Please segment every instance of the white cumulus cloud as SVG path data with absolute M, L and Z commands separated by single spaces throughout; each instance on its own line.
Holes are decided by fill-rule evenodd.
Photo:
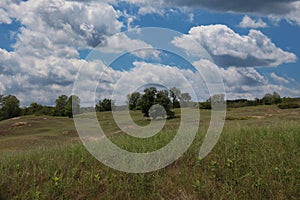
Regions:
M 284 78 L 279 76 L 273 72 L 270 74 L 270 77 L 274 80 L 278 82 L 287 84 L 291 82 L 290 81 Z
M 162 83 L 169 87 L 175 86 L 181 88 L 183 92 L 189 92 L 190 88 L 186 81 L 198 86 L 198 90 L 203 90 L 202 101 L 209 97 L 205 84 L 199 75 L 188 69 L 181 69 L 171 66 L 142 62 L 133 62 L 135 68 L 129 71 L 119 71 L 108 67 L 99 61 L 87 61 L 79 58 L 79 51 L 93 48 L 100 44 L 99 50 L 108 53 L 118 53 L 143 48 L 152 50 L 152 46 L 143 41 L 132 39 L 120 32 L 125 25 L 119 19 L 122 13 L 111 4 L 116 4 L 115 0 L 98 1 L 30 0 L 26 1 L 16 0 L 2 0 L 0 4 L 0 23 L 11 23 L 12 19 L 19 21 L 22 26 L 17 33 L 16 42 L 13 46 L 14 51 L 10 52 L 0 48 L 0 94 L 12 94 L 17 96 L 25 106 L 35 101 L 45 104 L 53 104 L 58 95 L 65 94 L 70 96 L 79 68 L 85 68 L 81 71 L 83 81 L 78 91 L 83 103 L 89 103 L 93 97 L 95 88 L 90 86 L 96 85 L 101 73 L 103 82 L 99 83 L 99 98 L 104 98 L 111 94 L 118 80 L 122 79 L 124 84 L 119 85 L 121 93 L 117 94 L 117 99 L 126 101 L 127 89 L 135 85 L 147 84 L 147 82 Z M 216 70 L 221 74 L 226 86 L 228 93 L 234 97 L 255 97 L 263 93 L 260 86 L 265 85 L 265 77 L 260 74 L 253 68 L 243 68 L 243 67 L 266 66 L 276 66 L 283 63 L 294 62 L 297 58 L 293 53 L 287 52 L 279 48 L 265 35 L 261 31 L 250 30 L 249 35 L 239 35 L 225 25 L 193 27 L 188 34 L 174 39 L 173 43 L 191 53 L 203 55 L 196 46 L 192 46 L 190 40 L 196 40 L 206 49 L 217 64 L 226 68 L 211 67 L 207 62 L 202 62 L 202 73 L 207 75 Z M 140 14 L 157 12 L 158 14 L 164 12 L 161 7 L 165 2 L 161 0 L 155 2 L 143 0 L 131 0 L 132 3 L 136 3 L 140 5 L 147 4 L 147 7 L 140 7 Z M 138 51 L 132 53 L 141 58 L 152 57 L 159 58 L 159 51 Z M 272 85 L 272 89 L 283 91 L 282 80 L 281 83 Z M 128 18 L 127 27 L 131 26 L 133 18 Z M 174 5 L 183 5 L 184 2 L 174 1 Z M 298 90 L 292 92 L 287 90 L 289 94 L 295 94 Z M 213 74 L 209 80 L 214 79 Z M 291 15 L 289 20 L 294 20 Z M 168 4 L 173 4 L 170 0 Z
M 261 19 L 260 19 L 256 21 L 250 18 L 249 16 L 245 15 L 243 19 L 240 23 L 239 26 L 243 28 L 263 28 L 267 27 L 267 24 Z
M 11 24 L 12 20 L 9 15 L 5 10 L 0 7 L 0 24 L 4 23 L 5 24 Z
M 130 38 L 125 34 L 127 33 L 121 32 L 123 33 L 118 33 L 112 36 L 106 38 L 106 42 L 105 46 L 101 46 L 97 47 L 97 50 L 99 50 L 105 53 L 113 53 L 118 54 L 126 52 L 130 52 L 130 53 L 139 57 L 142 58 L 152 57 L 158 59 L 160 54 L 159 51 L 154 49 L 154 47 L 147 43 L 143 41 L 135 39 Z
M 261 66 L 265 67 L 269 66 L 274 67 L 284 63 L 290 63 L 294 62 L 298 59 L 295 54 L 283 50 L 279 48 L 265 35 L 261 32 L 256 30 L 250 30 L 249 35 L 240 35 L 225 25 L 209 25 L 207 26 L 200 26 L 191 28 L 188 34 L 183 36 L 174 38 L 173 44 L 192 53 L 197 54 L 197 50 L 191 41 L 196 41 L 200 43 L 204 49 L 206 49 L 218 66 L 224 67 L 228 67 L 232 66 L 237 67 L 256 67 Z

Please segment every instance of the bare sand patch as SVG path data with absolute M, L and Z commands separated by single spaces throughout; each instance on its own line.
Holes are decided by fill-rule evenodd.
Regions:
M 18 122 L 11 125 L 12 128 L 20 128 L 28 126 L 31 126 L 31 123 L 27 122 Z
M 267 117 L 263 116 L 251 116 L 252 118 L 257 119 L 263 119 Z

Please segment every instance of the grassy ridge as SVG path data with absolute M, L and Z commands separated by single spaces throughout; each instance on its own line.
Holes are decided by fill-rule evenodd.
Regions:
M 281 111 L 275 107 L 269 106 L 236 109 L 230 110 L 227 116 L 231 119 L 226 122 L 224 130 L 218 143 L 210 154 L 202 160 L 198 159 L 199 150 L 208 125 L 210 115 L 208 111 L 201 112 L 201 122 L 198 134 L 193 144 L 181 158 L 169 166 L 158 171 L 145 174 L 129 174 L 116 171 L 105 166 L 92 157 L 79 142 L 75 142 L 70 135 L 65 136 L 61 132 L 73 130 L 72 122 L 63 121 L 64 129 L 42 133 L 26 134 L 27 138 L 37 134 L 46 134 L 59 137 L 63 142 L 53 147 L 43 145 L 41 141 L 35 147 L 28 151 L 9 151 L 3 147 L 1 152 L 0 165 L 0 199 L 297 199 L 300 192 L 300 118 L 299 109 L 286 111 Z M 103 113 L 98 116 L 103 126 L 113 142 L 124 148 L 137 151 L 144 148 L 155 149 L 160 146 L 150 140 L 146 141 L 131 140 L 113 125 L 110 113 Z M 167 122 L 165 129 L 156 137 L 161 145 L 169 142 L 173 135 L 180 119 L 176 118 Z M 1 147 L 3 140 L 8 138 L 17 140 L 24 135 L 17 135 L 13 129 L 10 136 L 2 136 L 0 143 Z M 147 120 L 140 118 L 138 113 L 133 113 L 133 118 L 139 120 L 139 124 L 148 124 Z M 33 116 L 30 120 L 34 120 Z
M 74 141 L 78 136 L 73 123 L 73 120 L 71 119 L 59 117 L 41 116 L 26 116 L 24 117 L 20 117 L 0 122 L 0 152 L 3 151 L 29 150 L 37 148 L 49 148 L 55 146 L 60 145 Z

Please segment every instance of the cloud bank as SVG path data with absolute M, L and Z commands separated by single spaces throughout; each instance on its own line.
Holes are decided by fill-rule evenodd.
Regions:
M 250 30 L 249 35 L 240 35 L 225 25 L 211 25 L 207 26 L 200 26 L 191 28 L 188 34 L 174 39 L 173 44 L 190 52 L 198 53 L 196 49 L 191 45 L 193 40 L 199 42 L 209 53 L 214 61 L 218 66 L 225 67 L 272 67 L 280 65 L 284 63 L 290 63 L 294 62 L 298 59 L 295 54 L 283 50 L 279 48 L 265 35 L 261 32 L 256 30 Z
M 156 12 L 159 10 L 161 11 L 163 6 L 168 7 L 174 7 L 195 9 L 196 8 L 202 8 L 210 10 L 224 12 L 248 14 L 252 14 L 262 16 L 266 16 L 272 18 L 280 19 L 284 19 L 293 23 L 300 25 L 300 0 L 267 0 L 263 1 L 257 0 L 246 1 L 234 0 L 228 0 L 225 2 L 221 0 L 213 0 L 215 1 L 207 0 L 185 0 L 187 1 L 179 0 L 175 0 L 171 1 L 167 0 L 154 0 L 150 1 L 142 0 L 127 0 L 126 2 L 140 6 L 140 9 L 144 9 L 145 5 L 148 9 L 148 14 L 152 10 Z

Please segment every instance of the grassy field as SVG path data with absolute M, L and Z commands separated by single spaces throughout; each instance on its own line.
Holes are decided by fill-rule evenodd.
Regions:
M 30 116 L 12 119 L 0 122 L 0 200 L 11 199 L 299 199 L 300 185 L 300 109 L 281 110 L 274 106 L 260 106 L 258 107 L 247 107 L 228 110 L 225 126 L 219 141 L 211 153 L 202 160 L 198 159 L 198 153 L 209 124 L 210 116 L 210 111 L 201 110 L 201 119 L 198 133 L 192 145 L 181 158 L 167 167 L 158 171 L 144 174 L 128 174 L 111 169 L 103 165 L 87 152 L 78 137 L 72 119 L 43 116 Z M 117 145 L 130 151 L 145 152 L 161 148 L 171 140 L 176 133 L 180 120 L 180 112 L 176 111 L 177 118 L 168 120 L 163 130 L 154 137 L 147 139 L 135 139 L 124 134 L 116 125 L 112 119 L 111 113 L 99 113 L 98 118 L 108 137 Z M 133 119 L 140 125 L 146 125 L 150 122 L 138 112 L 132 112 Z

